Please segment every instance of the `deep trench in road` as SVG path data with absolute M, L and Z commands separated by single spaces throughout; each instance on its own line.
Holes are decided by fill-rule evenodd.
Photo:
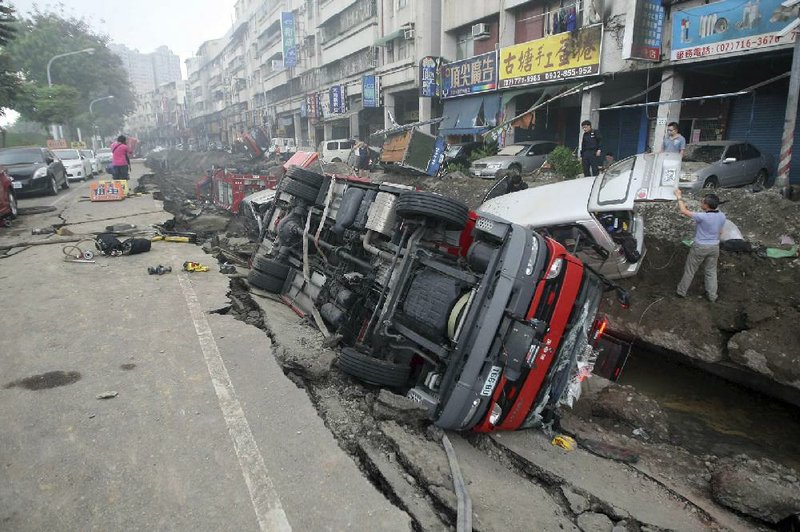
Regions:
M 727 457 L 742 454 L 770 459 L 800 471 L 800 408 L 708 373 L 686 363 L 689 359 L 676 352 L 668 356 L 637 341 L 630 354 L 618 382 L 658 402 L 663 409 L 669 424 L 669 442 L 699 456 Z M 323 379 L 309 379 L 290 365 L 281 364 L 287 377 L 305 391 L 341 447 L 352 457 L 372 483 L 401 508 L 408 510 L 407 498 L 396 492 L 358 442 L 360 437 L 369 437 L 392 455 L 391 444 L 376 430 L 364 434 L 364 418 L 369 416 L 370 406 L 378 392 L 378 388 L 363 384 L 334 369 Z M 538 474 L 535 468 L 526 467 L 517 457 L 486 435 L 465 435 L 469 442 L 520 476 L 543 487 L 562 507 L 565 513 L 574 516 L 558 482 L 546 473 Z M 281 326 L 270 321 L 243 278 L 232 275 L 229 295 L 230 305 L 215 312 L 227 314 L 263 330 L 276 347 L 280 347 L 280 336 L 274 329 Z M 416 487 L 418 497 L 424 498 L 437 513 L 432 521 L 411 513 L 417 530 L 428 530 L 455 522 L 455 508 L 445 503 L 434 486 L 428 486 L 419 469 L 401 460 L 396 461 L 411 484 Z M 173 192 L 163 193 L 165 209 L 179 218 L 182 200 Z M 417 437 L 436 441 L 439 431 L 431 426 L 417 425 L 405 429 L 418 432 Z M 333 395 L 352 407 L 334 410 L 328 406 Z M 226 234 L 220 233 L 206 235 L 213 249 Z M 144 181 L 164 186 L 162 180 L 153 175 Z

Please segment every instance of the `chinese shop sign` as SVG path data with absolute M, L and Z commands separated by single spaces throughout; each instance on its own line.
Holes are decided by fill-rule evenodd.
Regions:
M 297 65 L 297 42 L 295 30 L 295 22 L 294 13 L 290 12 L 281 12 L 281 31 L 283 50 L 283 59 L 284 67 L 289 68 Z
M 633 28 L 630 32 L 626 31 L 624 35 L 623 50 L 623 58 L 645 60 L 657 62 L 661 60 L 662 35 L 665 13 L 660 0 L 636 0 L 634 10 L 630 13 L 632 17 L 628 19 L 626 28 Z
M 490 52 L 467 59 L 446 64 L 441 66 L 441 91 L 443 99 L 491 91 L 497 89 L 497 69 L 496 52 Z
M 600 68 L 602 33 L 602 24 L 584 27 L 575 32 L 566 32 L 500 49 L 498 67 L 500 88 L 506 88 L 572 79 L 599 74 Z

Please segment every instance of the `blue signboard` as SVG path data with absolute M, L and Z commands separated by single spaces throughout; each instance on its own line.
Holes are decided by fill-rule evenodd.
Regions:
M 672 46 L 670 58 L 674 61 L 716 58 L 722 56 L 737 55 L 751 51 L 792 44 L 796 38 L 794 32 L 782 37 L 775 34 L 786 27 L 797 15 L 781 5 L 782 0 L 723 0 L 718 2 L 685 9 L 672 9 Z
M 661 60 L 661 53 L 665 12 L 660 0 L 636 0 L 633 12 L 629 14 L 626 28 L 632 28 L 631 32 L 626 31 L 623 41 L 623 58 L 645 60 L 657 62 Z
M 281 31 L 283 50 L 283 59 L 284 67 L 289 68 L 297 65 L 297 40 L 294 13 L 290 12 L 281 12 Z
M 340 85 L 334 85 L 329 90 L 329 109 L 331 114 L 341 114 L 346 112 L 346 98 L 344 86 Z
M 421 59 L 419 65 L 420 76 L 419 80 L 420 92 L 420 97 L 434 97 L 439 95 L 439 69 L 440 61 L 438 57 L 426 56 Z
M 378 78 L 374 75 L 364 75 L 362 78 L 362 105 L 366 108 L 376 108 L 380 106 Z
M 485 92 L 492 91 L 497 88 L 497 65 L 496 52 L 493 51 L 467 59 L 446 64 L 441 66 L 441 90 L 442 98 L 449 98 Z
M 440 168 L 443 162 L 446 145 L 444 137 L 438 136 L 435 143 L 433 153 L 426 170 L 426 174 L 432 176 L 436 175 Z

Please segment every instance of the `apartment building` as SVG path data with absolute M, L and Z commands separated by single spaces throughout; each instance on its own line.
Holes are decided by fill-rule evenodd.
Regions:
M 160 46 L 150 53 L 141 53 L 137 50 L 131 49 L 124 45 L 111 43 L 109 47 L 112 52 L 120 58 L 137 95 L 141 95 L 154 90 L 162 84 L 182 79 L 179 57 L 166 46 Z
M 396 125 L 419 122 L 456 143 L 489 132 L 501 142 L 548 138 L 574 148 L 578 147 L 581 121 L 588 119 L 603 133 L 603 148 L 619 157 L 659 147 L 667 122 L 676 121 L 687 140 L 748 139 L 777 158 L 781 133 L 774 125 L 782 120 L 788 86 L 785 74 L 789 69 L 794 34 L 776 35 L 797 13 L 782 7 L 779 0 L 723 0 L 707 5 L 701 0 L 480 0 L 239 0 L 234 26 L 223 38 L 205 43 L 188 63 L 192 134 L 229 143 L 246 127 L 265 125 L 272 135 L 295 137 L 300 145 L 316 146 L 323 139 L 361 137 Z
M 189 126 L 189 119 L 187 105 L 187 89 L 185 80 L 166 82 L 153 90 L 139 95 L 136 111 L 127 118 L 126 123 L 127 133 L 138 138 L 145 147 L 153 147 L 157 145 L 171 147 L 180 144 L 187 145 L 192 135 Z

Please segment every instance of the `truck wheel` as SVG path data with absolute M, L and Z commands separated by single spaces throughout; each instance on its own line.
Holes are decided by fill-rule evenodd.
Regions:
M 253 261 L 253 268 L 264 274 L 277 278 L 284 279 L 288 276 L 289 266 L 263 256 L 257 255 Z
M 304 169 L 298 166 L 293 165 L 287 170 L 286 175 L 294 180 L 318 189 L 322 186 L 325 176 L 321 174 Z
M 315 202 L 319 193 L 319 189 L 314 187 L 287 177 L 284 177 L 282 184 L 283 191 L 296 197 L 307 201 L 313 203 Z
M 401 194 L 397 202 L 397 214 L 403 218 L 416 218 L 423 217 L 445 225 L 448 230 L 461 230 L 465 227 L 468 216 L 468 207 L 459 201 L 429 192 L 414 191 Z
M 337 364 L 342 371 L 350 375 L 366 382 L 378 385 L 396 388 L 406 386 L 410 373 L 410 366 L 406 364 L 399 364 L 379 359 L 363 354 L 352 348 L 347 347 L 342 349 L 339 355 Z
M 249 284 L 255 287 L 271 293 L 276 293 L 280 292 L 284 284 L 286 277 L 282 278 L 253 269 L 250 272 L 247 279 Z

